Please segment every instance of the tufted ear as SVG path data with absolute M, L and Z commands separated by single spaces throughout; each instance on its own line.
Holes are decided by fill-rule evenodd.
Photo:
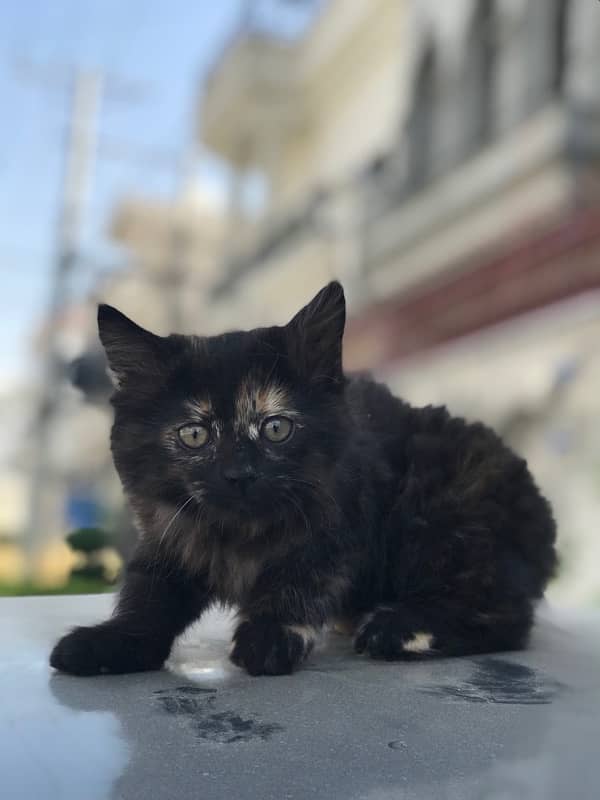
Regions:
M 164 347 L 165 339 L 142 328 L 111 305 L 101 304 L 98 308 L 98 327 L 100 339 L 104 347 L 110 368 L 118 386 L 127 379 L 162 372 L 165 358 Z
M 300 374 L 312 382 L 325 381 L 336 384 L 341 384 L 343 378 L 342 363 L 342 340 L 345 323 L 345 301 L 343 289 L 339 282 L 335 281 L 325 286 L 309 303 L 296 314 L 286 327 L 287 348 L 290 359 Z

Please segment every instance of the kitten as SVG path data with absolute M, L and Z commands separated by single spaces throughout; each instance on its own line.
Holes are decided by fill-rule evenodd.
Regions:
M 99 307 L 99 333 L 118 384 L 112 401 L 116 412 L 111 441 L 115 464 L 138 523 L 141 539 L 128 568 L 113 617 L 97 626 L 76 628 L 57 643 L 49 661 L 54 668 L 80 675 L 160 669 L 176 638 L 214 602 L 240 607 L 230 658 L 253 675 L 290 673 L 307 657 L 319 628 L 337 621 L 353 628 L 355 651 L 380 659 L 457 655 L 523 647 L 532 623 L 533 606 L 556 567 L 555 526 L 549 505 L 539 492 L 523 460 L 510 451 L 488 427 L 451 417 L 444 407 L 413 408 L 370 379 L 345 376 L 341 368 L 345 305 L 342 286 L 330 283 L 286 325 L 205 338 L 174 335 L 164 338 L 143 330 L 109 305 Z

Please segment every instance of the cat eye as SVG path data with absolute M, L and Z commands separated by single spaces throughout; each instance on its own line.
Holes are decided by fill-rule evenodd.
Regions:
M 267 418 L 261 428 L 261 432 L 262 436 L 271 442 L 276 443 L 281 443 L 289 439 L 293 431 L 293 424 L 291 420 L 286 417 L 280 416 Z
M 178 429 L 178 435 L 181 442 L 187 447 L 193 449 L 197 449 L 204 446 L 207 442 L 209 438 L 209 433 L 207 428 L 202 425 L 196 424 L 186 425 Z

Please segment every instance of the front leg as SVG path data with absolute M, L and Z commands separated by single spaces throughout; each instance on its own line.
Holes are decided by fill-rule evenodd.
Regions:
M 324 572 L 319 565 L 297 563 L 293 573 L 284 568 L 274 569 L 261 577 L 248 601 L 241 610 L 241 620 L 235 631 L 230 656 L 233 663 L 245 669 L 252 675 L 271 675 L 290 674 L 305 660 L 313 648 L 318 632 L 340 607 L 343 593 L 348 583 L 341 574 Z
M 255 616 L 240 622 L 234 634 L 230 657 L 232 662 L 254 676 L 290 674 L 302 663 L 312 650 L 317 632 L 313 626 L 285 624 L 270 616 Z
M 114 614 L 110 619 L 96 626 L 76 628 L 58 641 L 50 656 L 50 665 L 61 671 L 77 675 L 115 674 L 160 669 L 169 655 L 174 639 L 203 612 L 211 600 L 211 595 L 204 579 L 164 567 L 160 568 L 154 563 L 138 558 L 130 563 Z

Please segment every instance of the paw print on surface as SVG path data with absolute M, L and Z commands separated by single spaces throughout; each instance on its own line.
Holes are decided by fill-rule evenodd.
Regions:
M 223 743 L 245 742 L 257 739 L 265 741 L 271 738 L 274 733 L 283 730 L 281 726 L 277 724 L 260 723 L 253 719 L 244 719 L 238 715 L 230 712 L 210 713 L 208 717 L 196 723 L 196 731 L 200 738 L 211 741 Z
M 156 690 L 154 694 L 161 710 L 169 714 L 188 717 L 192 723 L 192 729 L 199 738 L 214 743 L 227 744 L 257 740 L 267 741 L 276 733 L 283 730 L 281 725 L 261 722 L 252 718 L 244 718 L 232 711 L 215 711 L 214 707 L 217 700 L 217 690 L 191 686 L 182 686 L 172 689 Z
M 527 666 L 503 659 L 486 657 L 475 661 L 470 675 L 465 679 L 451 685 L 431 685 L 419 689 L 422 693 L 443 697 L 454 702 L 489 703 L 519 705 L 542 705 L 551 703 L 564 686 L 548 676 Z
M 159 690 L 155 691 L 156 699 L 166 713 L 177 715 L 179 714 L 188 715 L 192 715 L 205 709 L 213 704 L 216 699 L 216 689 L 209 689 L 191 686 L 182 686 L 175 689 Z

